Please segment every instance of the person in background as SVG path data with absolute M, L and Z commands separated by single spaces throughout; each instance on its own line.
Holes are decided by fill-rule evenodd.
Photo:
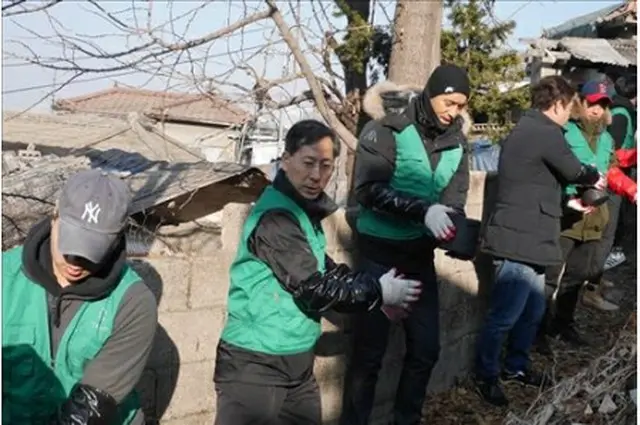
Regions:
M 636 75 L 631 76 L 623 76 L 616 79 L 613 87 L 615 92 L 611 108 L 612 120 L 608 130 L 613 139 L 619 166 L 628 176 L 636 179 L 636 162 L 637 156 L 635 135 L 637 131 L 637 86 Z M 635 221 L 635 214 L 629 203 L 617 195 L 613 194 L 610 204 L 611 219 L 610 224 L 603 237 L 603 248 L 606 256 L 603 271 L 618 266 L 626 261 L 625 255 L 620 245 L 625 233 L 623 217 L 631 213 Z M 604 287 L 612 287 L 614 283 L 603 279 L 601 274 L 597 279 L 596 283 L 600 282 Z
M 581 200 L 579 190 L 573 185 L 567 185 L 565 189 L 564 209 L 560 242 L 563 259 L 563 263 L 546 268 L 546 282 L 549 287 L 548 293 L 552 293 L 544 323 L 540 330 L 539 350 L 544 354 L 551 354 L 550 349 L 544 335 L 557 337 L 577 346 L 584 345 L 585 341 L 576 330 L 574 324 L 574 317 L 580 290 L 585 282 L 599 272 L 599 262 L 598 257 L 602 243 L 601 238 L 609 220 L 609 209 L 607 203 L 597 206 L 585 206 Z M 606 129 L 611 121 L 609 107 L 612 102 L 605 83 L 593 80 L 586 83 L 581 87 L 580 96 L 575 102 L 571 118 L 565 126 L 565 138 L 571 150 L 581 162 L 596 165 L 601 175 L 609 175 L 610 167 L 615 164 L 613 139 Z M 616 310 L 617 306 L 603 299 L 596 287 L 588 284 L 585 289 L 584 302 L 604 310 Z
M 2 253 L 2 339 L 3 383 L 2 423 L 7 424 L 34 425 L 143 425 L 144 417 L 134 388 L 141 376 L 152 348 L 157 322 L 156 299 L 144 282 L 126 263 L 125 229 L 132 197 L 125 182 L 116 177 L 97 170 L 88 170 L 72 175 L 62 188 L 52 216 L 42 220 L 30 230 L 23 245 Z
M 431 372 L 439 357 L 439 313 L 438 286 L 434 262 L 434 249 L 443 241 L 451 239 L 456 233 L 449 214 L 463 214 L 469 185 L 469 167 L 466 139 L 462 129 L 467 126 L 462 117 L 470 95 L 470 84 L 466 71 L 454 65 L 441 65 L 434 70 L 424 88 L 415 96 L 394 96 L 389 92 L 402 90 L 388 81 L 370 89 L 364 98 L 364 110 L 375 119 L 366 124 L 360 135 L 355 161 L 355 197 L 359 205 L 354 229 L 359 253 L 359 269 L 375 279 L 394 267 L 403 275 L 423 282 L 423 293 L 407 314 L 385 314 L 377 309 L 355 317 L 353 324 L 353 354 L 345 376 L 343 407 L 340 425 L 363 425 L 368 423 L 373 404 L 378 375 L 387 346 L 391 320 L 401 320 L 405 330 L 406 352 L 393 409 L 394 423 L 398 425 L 416 425 L 420 423 L 422 409 Z M 383 101 L 385 97 L 392 102 L 386 109 Z
M 495 278 L 488 313 L 478 339 L 475 376 L 476 390 L 483 399 L 494 405 L 503 406 L 509 403 L 499 381 L 539 387 L 545 384 L 546 377 L 531 368 L 529 353 L 545 311 L 545 267 L 563 265 L 560 242 L 560 229 L 562 186 L 564 182 L 585 185 L 604 184 L 596 167 L 581 163 L 571 151 L 564 139 L 563 128 L 570 116 L 576 91 L 563 77 L 551 76 L 542 79 L 531 88 L 532 105 L 501 144 L 497 180 L 498 189 L 494 208 L 489 217 L 481 243 L 481 250 L 494 258 Z M 508 332 L 509 338 L 503 368 L 500 364 L 503 342 Z
M 230 283 L 227 307 L 228 316 L 218 345 L 214 378 L 217 396 L 216 425 L 265 424 L 317 425 L 321 423 L 320 393 L 313 374 L 314 347 L 321 333 L 320 315 L 327 310 L 349 313 L 377 310 L 383 305 L 405 308 L 419 296 L 420 282 L 403 278 L 390 268 L 379 277 L 352 271 L 345 264 L 337 264 L 325 253 L 326 243 L 321 221 L 337 210 L 337 205 L 323 192 L 333 172 L 340 145 L 335 133 L 320 121 L 304 120 L 292 126 L 287 133 L 280 169 L 273 183 L 264 190 L 245 221 L 238 250 L 230 271 Z

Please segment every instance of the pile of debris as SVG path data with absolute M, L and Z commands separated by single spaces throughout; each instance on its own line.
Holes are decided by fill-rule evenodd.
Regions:
M 16 151 L 2 151 L 3 168 L 2 173 L 2 246 L 3 250 L 14 246 L 21 241 L 28 230 L 36 221 L 50 213 L 54 206 L 59 191 L 64 181 L 71 175 L 81 170 L 90 168 L 90 159 L 84 156 L 74 157 L 59 157 L 55 155 L 43 155 L 31 147 L 24 150 Z
M 593 360 L 588 367 L 575 375 L 561 381 L 553 388 L 543 393 L 522 416 L 510 412 L 503 425 L 562 425 L 617 424 L 636 423 L 637 401 L 637 382 L 636 377 L 637 355 L 636 312 L 633 312 L 614 346 L 605 354 Z

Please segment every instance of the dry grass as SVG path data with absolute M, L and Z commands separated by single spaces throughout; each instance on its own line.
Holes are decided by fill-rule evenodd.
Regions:
M 482 401 L 467 380 L 454 389 L 428 398 L 425 408 L 424 423 L 442 425 L 605 425 L 635 424 L 636 407 L 626 395 L 625 388 L 627 381 L 636 371 L 637 336 L 635 319 L 637 286 L 636 251 L 634 247 L 628 251 L 628 262 L 608 272 L 606 278 L 615 282 L 617 290 L 624 291 L 619 310 L 614 312 L 602 312 L 580 305 L 576 314 L 577 328 L 590 343 L 587 347 L 576 349 L 562 342 L 553 341 L 554 359 L 548 359 L 533 353 L 534 368 L 544 370 L 555 378 L 556 386 L 544 392 L 514 384 L 505 386 L 505 392 L 510 401 L 509 408 L 495 408 Z M 598 409 L 605 395 L 609 395 L 618 408 L 609 414 L 598 413 Z

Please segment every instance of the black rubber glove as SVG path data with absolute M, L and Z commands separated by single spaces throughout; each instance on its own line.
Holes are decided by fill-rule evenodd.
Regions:
M 112 425 L 117 417 L 118 407 L 115 399 L 108 394 L 96 388 L 82 384 L 76 384 L 72 390 L 69 397 L 59 409 L 55 417 L 52 421 L 50 425 Z

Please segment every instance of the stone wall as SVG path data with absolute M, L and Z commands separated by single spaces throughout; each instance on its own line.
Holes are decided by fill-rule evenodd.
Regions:
M 146 279 L 159 300 L 159 326 L 154 349 L 140 386 L 148 419 L 166 424 L 186 425 L 212 423 L 215 410 L 215 392 L 212 380 L 216 345 L 224 322 L 229 266 L 235 252 L 242 223 L 250 207 L 246 204 L 228 204 L 224 210 L 220 235 L 191 233 L 182 235 L 180 250 L 183 254 L 151 253 L 142 258 L 133 259 L 134 266 Z M 436 265 L 440 281 L 442 358 L 434 371 L 429 391 L 440 391 L 451 386 L 457 378 L 466 374 L 471 364 L 475 337 L 481 321 L 484 300 L 487 289 L 483 283 L 490 277 L 485 259 L 479 258 L 476 263 L 454 260 L 438 252 Z M 348 317 L 330 313 L 323 322 L 323 334 L 317 346 L 316 374 L 322 393 L 323 414 L 327 423 L 334 423 L 340 411 L 342 378 L 349 349 L 350 330 Z M 377 392 L 378 404 L 373 414 L 374 422 L 382 423 L 390 410 L 402 355 L 400 349 L 389 349 L 386 356 Z M 353 248 L 342 210 L 324 222 L 328 243 L 328 252 L 336 261 L 353 262 Z M 471 217 L 481 219 L 486 195 L 484 173 L 472 173 L 467 213 Z M 394 327 L 389 347 L 401 347 L 402 331 Z

